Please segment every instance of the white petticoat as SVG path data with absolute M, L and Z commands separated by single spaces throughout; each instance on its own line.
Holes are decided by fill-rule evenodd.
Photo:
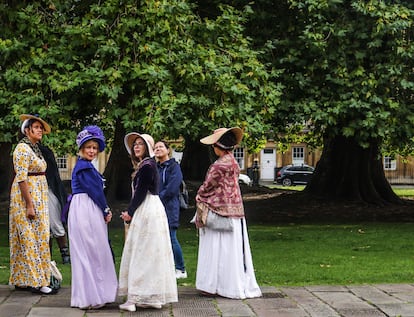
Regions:
M 263 295 L 256 281 L 245 219 L 232 218 L 234 229 L 232 232 L 223 232 L 212 230 L 206 227 L 199 229 L 199 245 L 196 284 L 198 290 L 213 294 L 217 294 L 224 297 L 236 299 L 241 299 L 259 297 Z
M 175 274 L 175 269 L 167 219 L 164 207 L 158 195 L 147 194 L 143 203 L 139 206 L 135 212 L 129 227 L 123 251 L 120 268 L 119 277 L 119 286 L 118 295 L 123 296 L 128 294 L 128 300 L 138 304 L 161 305 L 178 301 L 177 286 Z
M 53 237 L 60 237 L 65 236 L 66 232 L 61 220 L 61 207 L 60 203 L 58 199 L 50 188 L 49 188 L 48 192 L 49 202 L 48 207 L 49 205 L 49 212 L 50 230 Z

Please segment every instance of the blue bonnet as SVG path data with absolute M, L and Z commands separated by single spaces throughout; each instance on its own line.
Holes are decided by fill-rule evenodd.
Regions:
M 82 131 L 78 133 L 76 140 L 79 149 L 81 148 L 84 143 L 90 140 L 93 140 L 99 143 L 99 151 L 102 152 L 105 148 L 106 144 L 105 143 L 105 139 L 104 135 L 102 131 L 99 127 L 95 125 L 90 125 L 92 126 L 88 126 L 84 127 Z

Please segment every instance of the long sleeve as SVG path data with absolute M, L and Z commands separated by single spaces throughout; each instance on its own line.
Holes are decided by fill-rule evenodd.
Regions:
M 72 175 L 72 194 L 82 193 L 86 193 L 95 203 L 102 211 L 104 215 L 106 215 L 105 210 L 108 207 L 106 199 L 103 188 L 103 179 L 99 172 L 95 168 L 91 163 L 83 159 L 79 159 L 76 165 Z
M 176 162 L 172 162 L 171 164 L 164 166 L 162 172 L 160 172 L 161 188 L 159 195 L 163 202 L 174 197 L 178 196 L 180 188 L 181 183 L 183 178 L 181 170 L 179 166 Z
M 178 228 L 179 224 L 180 212 L 180 203 L 179 199 L 180 187 L 183 179 L 181 169 L 179 165 L 174 158 L 170 159 L 162 164 L 158 164 L 158 168 L 160 183 L 160 191 L 159 195 L 162 202 L 164 206 L 166 211 L 169 224 L 170 228 Z
M 129 205 L 127 209 L 128 210 L 128 214 L 132 217 L 136 210 L 144 200 L 148 192 L 152 194 L 158 194 L 158 174 L 156 166 L 154 160 L 149 160 L 143 164 L 135 176 L 133 183 L 134 189 L 134 193 L 132 197 Z
M 107 206 L 106 198 L 104 194 L 103 187 L 102 179 L 98 179 L 95 174 L 93 170 L 89 169 L 85 169 L 78 173 L 78 177 L 82 186 L 82 188 L 100 208 L 104 211 Z

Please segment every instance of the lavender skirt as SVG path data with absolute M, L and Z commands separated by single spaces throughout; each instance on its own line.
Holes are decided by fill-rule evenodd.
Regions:
M 71 272 L 72 276 L 71 289 L 71 306 L 82 308 L 113 302 L 115 302 L 117 290 L 117 278 L 111 250 L 108 239 L 108 230 L 104 220 L 102 212 L 95 203 L 91 200 L 87 194 L 77 194 L 73 196 L 70 206 L 68 218 L 68 228 L 71 256 Z

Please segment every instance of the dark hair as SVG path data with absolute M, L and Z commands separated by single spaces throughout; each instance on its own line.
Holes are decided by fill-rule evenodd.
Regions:
M 229 131 L 222 135 L 215 145 L 224 150 L 232 150 L 234 146 L 235 144 L 236 146 L 237 140 L 235 134 L 231 131 Z
M 32 125 L 36 122 L 39 122 L 41 125 L 44 132 L 45 130 L 45 128 L 42 122 L 39 120 L 32 118 L 30 119 L 29 119 L 23 127 L 23 131 L 20 131 L 19 129 L 19 133 L 20 137 L 22 137 L 26 136 L 26 134 L 22 132 L 27 128 L 31 129 Z
M 163 143 L 167 150 L 168 149 L 170 148 L 170 146 L 168 142 L 164 140 L 159 140 L 161 141 L 157 141 Z

